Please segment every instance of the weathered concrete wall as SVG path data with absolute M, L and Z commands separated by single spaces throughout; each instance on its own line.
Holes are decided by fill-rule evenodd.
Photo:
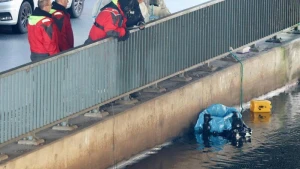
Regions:
M 173 91 L 134 107 L 122 113 L 80 131 L 74 134 L 44 146 L 35 151 L 18 158 L 12 160 L 0 166 L 0 169 L 62 169 L 66 168 L 79 169 L 83 169 L 105 168 L 114 164 L 114 160 L 119 161 L 127 159 L 133 155 L 162 143 L 171 138 L 178 135 L 193 122 L 195 121 L 199 111 L 213 103 L 222 103 L 227 105 L 231 105 L 239 103 L 239 94 L 240 78 L 240 68 L 238 64 L 235 65 L 193 82 Z M 258 56 L 250 58 L 244 62 L 244 82 L 245 100 L 250 100 L 251 98 L 259 96 L 282 86 L 300 77 L 300 40 L 288 44 L 283 47 L 278 47 L 262 53 Z

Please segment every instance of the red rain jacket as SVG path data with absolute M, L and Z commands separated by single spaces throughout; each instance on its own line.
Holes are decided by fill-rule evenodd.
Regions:
M 58 41 L 60 50 L 62 51 L 70 49 L 74 47 L 74 39 L 73 32 L 70 19 L 70 15 L 63 6 L 62 6 L 55 2 L 53 2 L 53 9 L 51 9 L 50 14 L 52 14 L 52 18 L 54 21 L 59 31 L 58 34 Z
M 98 15 L 95 20 L 95 22 L 91 29 L 89 34 L 89 38 L 93 41 L 95 41 L 103 39 L 109 37 L 113 37 L 117 38 L 122 37 L 125 35 L 126 31 L 125 29 L 127 20 L 118 3 L 118 6 L 112 3 L 110 3 L 114 5 L 110 5 L 104 8 Z
M 40 54 L 44 54 L 50 56 L 56 54 L 60 52 L 58 45 L 58 30 L 52 19 L 50 14 L 38 8 L 36 8 L 32 15 L 29 17 L 28 22 L 28 38 L 30 46 L 30 49 L 32 53 Z

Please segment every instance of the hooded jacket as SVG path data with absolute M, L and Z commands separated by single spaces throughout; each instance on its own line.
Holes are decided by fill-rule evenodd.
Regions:
M 121 7 L 120 2 L 114 0 L 108 4 L 101 9 L 101 11 L 96 18 L 94 24 L 91 29 L 89 34 L 89 38 L 88 40 L 89 42 L 93 42 L 99 40 L 104 39 L 108 37 L 112 37 L 119 38 L 125 36 L 126 32 L 126 25 L 127 19 L 124 14 L 123 10 Z M 126 0 L 121 0 L 124 1 L 128 1 Z
M 145 22 L 145 20 L 143 16 L 141 11 L 139 2 L 136 0 L 132 0 L 132 5 L 130 6 L 130 10 L 125 13 L 126 17 L 127 17 L 127 21 L 126 26 L 128 27 L 132 27 L 136 25 L 141 22 Z

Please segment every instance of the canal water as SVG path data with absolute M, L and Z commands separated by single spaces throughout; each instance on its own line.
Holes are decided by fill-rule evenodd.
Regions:
M 193 134 L 187 134 L 183 137 L 179 138 L 171 144 L 152 154 L 145 158 L 138 160 L 134 160 L 133 163 L 121 166 L 115 168 L 138 169 L 181 169 L 218 168 L 264 168 L 277 169 L 275 168 L 293 169 L 300 168 L 300 87 L 296 86 L 278 95 L 268 99 L 272 102 L 272 112 L 271 116 L 263 115 L 259 118 L 247 111 L 243 115 L 243 119 L 248 126 L 253 130 L 251 142 L 245 143 L 240 147 L 233 146 L 231 143 L 221 137 L 216 137 L 210 138 L 209 144 L 205 144 Z

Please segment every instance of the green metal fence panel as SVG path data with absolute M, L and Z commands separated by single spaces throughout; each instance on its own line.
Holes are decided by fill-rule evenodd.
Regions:
M 43 61 L 26 65 L 0 74 L 0 144 L 19 136 L 57 121 L 83 110 L 111 99 L 195 65 L 227 52 L 229 47 L 237 48 L 297 24 L 300 19 L 300 0 L 216 0 L 206 4 L 183 11 L 150 23 L 146 30 L 133 32 L 129 40 L 125 42 L 110 39 L 94 44 L 80 47 L 71 51 Z

